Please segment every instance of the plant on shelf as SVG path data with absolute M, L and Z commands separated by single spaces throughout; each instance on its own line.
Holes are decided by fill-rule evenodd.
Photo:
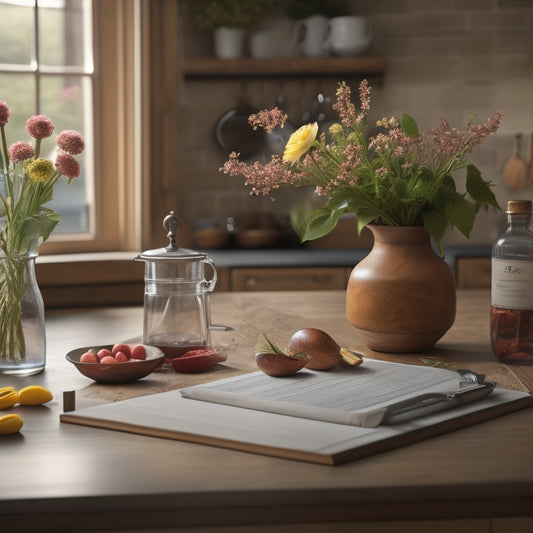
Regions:
M 205 31 L 213 31 L 219 27 L 248 28 L 257 22 L 266 9 L 274 5 L 276 0 L 190 0 L 198 29 Z

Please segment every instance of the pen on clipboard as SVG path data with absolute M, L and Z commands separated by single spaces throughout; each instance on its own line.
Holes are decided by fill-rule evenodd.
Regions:
M 495 383 L 485 381 L 485 376 L 468 371 L 458 370 L 461 377 L 459 389 L 447 392 L 423 394 L 412 398 L 394 403 L 386 407 L 381 420 L 380 424 L 395 424 L 404 422 L 424 416 L 453 408 L 482 399 L 489 395 L 495 387 Z

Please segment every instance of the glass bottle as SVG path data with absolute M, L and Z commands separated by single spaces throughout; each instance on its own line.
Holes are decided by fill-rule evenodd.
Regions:
M 494 354 L 501 362 L 519 364 L 533 364 L 533 234 L 530 229 L 532 206 L 532 201 L 509 201 L 507 206 L 508 228 L 494 243 L 492 249 L 492 269 L 490 327 L 491 345 Z

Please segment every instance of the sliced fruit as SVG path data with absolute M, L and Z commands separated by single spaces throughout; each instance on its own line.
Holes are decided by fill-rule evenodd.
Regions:
M 175 371 L 181 373 L 199 373 L 207 370 L 216 364 L 226 360 L 228 356 L 218 353 L 213 349 L 202 349 L 189 351 L 180 356 L 173 359 L 171 361 L 172 366 Z
M 12 406 L 18 402 L 18 394 L 14 387 L 4 387 L 0 389 L 0 409 L 6 409 Z
M 294 374 L 304 367 L 311 361 L 311 357 L 306 354 L 300 353 L 293 354 L 275 353 L 257 353 L 255 357 L 258 368 L 263 372 L 271 376 L 279 377 Z
M 8 435 L 13 434 L 19 432 L 23 425 L 23 418 L 16 414 L 11 414 L 0 417 L 0 435 Z
M 33 386 L 29 386 L 22 389 L 18 392 L 18 400 L 21 405 L 27 406 L 40 405 L 50 401 L 54 398 L 52 394 L 48 389 L 40 386 L 34 385 Z

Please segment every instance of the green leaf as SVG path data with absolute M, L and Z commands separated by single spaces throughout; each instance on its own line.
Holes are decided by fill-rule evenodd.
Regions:
M 493 192 L 490 187 L 490 183 L 483 180 L 481 173 L 474 164 L 467 165 L 466 189 L 471 198 L 482 204 L 487 204 L 499 209 L 501 209 Z
M 24 220 L 21 229 L 21 235 L 23 235 L 22 246 L 23 249 L 31 247 L 32 243 L 36 243 L 38 244 L 47 240 L 55 227 L 61 220 L 59 215 L 53 210 L 49 208 L 41 207 L 40 212 Z
M 377 219 L 383 212 L 376 208 L 369 207 L 369 208 L 360 209 L 357 213 L 357 229 L 359 236 L 365 226 L 370 223 Z
M 475 208 L 475 204 L 467 200 L 460 194 L 455 193 L 446 195 L 446 204 L 445 211 L 449 224 L 456 227 L 465 237 L 469 238 L 475 219 L 476 210 Z
M 417 137 L 419 134 L 419 129 L 417 124 L 415 120 L 409 115 L 404 113 L 401 118 L 401 124 L 402 130 L 404 134 L 410 137 Z
M 301 240 L 303 242 L 316 239 L 326 235 L 334 229 L 339 219 L 346 210 L 346 206 L 334 208 L 329 205 L 315 210 L 308 223 L 307 227 Z
M 429 235 L 433 238 L 439 247 L 442 256 L 444 254 L 442 244 L 442 240 L 446 231 L 448 224 L 445 216 L 437 211 L 433 210 L 431 211 L 426 211 L 422 213 L 422 218 L 424 225 L 424 227 Z
M 257 353 L 282 353 L 280 349 L 276 345 L 270 341 L 264 333 L 260 333 L 256 342 L 255 349 Z

